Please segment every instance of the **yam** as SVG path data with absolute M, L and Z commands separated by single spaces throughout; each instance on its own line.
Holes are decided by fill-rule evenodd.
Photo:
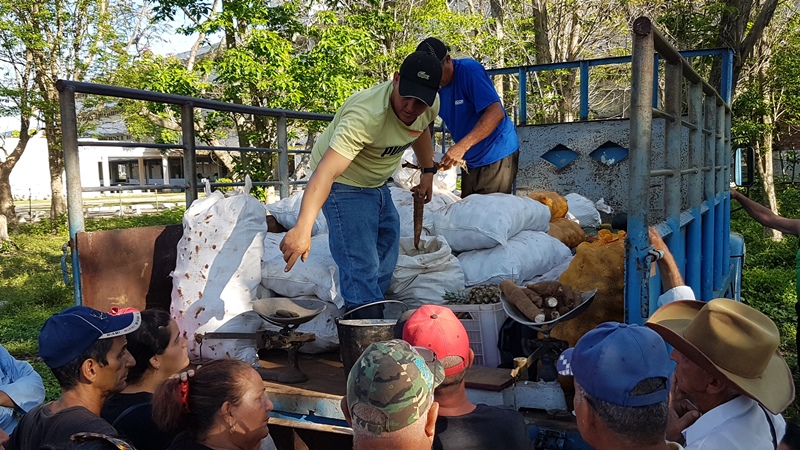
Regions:
M 526 294 L 531 301 L 538 307 L 541 308 L 543 304 L 543 300 L 541 296 L 536 292 L 533 290 L 529 288 L 525 287 L 526 288 L 522 288 L 522 289 Z
M 524 316 L 533 321 L 537 321 L 537 319 L 542 312 L 531 300 L 520 287 L 510 280 L 503 280 L 499 285 L 502 292 L 509 300 Z
M 424 204 L 424 198 L 419 195 L 415 192 L 413 195 L 413 216 L 414 238 L 414 248 L 419 250 L 419 244 L 422 230 L 423 226 Z
M 533 290 L 543 297 L 551 297 L 557 295 L 561 284 L 559 281 L 544 281 L 539 283 L 531 284 L 527 285 L 528 288 Z
M 551 222 L 561 218 L 565 217 L 568 211 L 568 204 L 567 199 L 556 192 L 550 191 L 538 191 L 530 194 L 527 196 L 545 205 L 550 209 L 551 215 Z

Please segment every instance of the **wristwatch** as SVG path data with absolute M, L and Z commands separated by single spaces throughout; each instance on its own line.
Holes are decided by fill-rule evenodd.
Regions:
M 421 172 L 424 174 L 428 174 L 429 173 L 434 174 L 436 173 L 438 169 L 437 165 L 433 165 L 435 166 L 425 168 L 421 168 Z

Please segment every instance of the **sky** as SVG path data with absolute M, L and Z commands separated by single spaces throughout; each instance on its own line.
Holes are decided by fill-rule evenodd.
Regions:
M 163 36 L 162 41 L 154 42 L 150 50 L 155 54 L 164 55 L 176 54 L 190 50 L 198 35 L 187 36 L 173 33 Z M 19 129 L 19 117 L 0 117 L 0 135 L 4 134 L 11 131 Z M 178 28 L 181 24 L 176 22 L 171 25 L 172 29 Z M 36 124 L 32 124 L 32 127 L 36 127 Z

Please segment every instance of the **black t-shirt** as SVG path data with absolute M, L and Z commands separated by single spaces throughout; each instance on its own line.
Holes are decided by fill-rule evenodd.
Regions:
M 5 449 L 14 450 L 36 450 L 46 445 L 60 447 L 69 443 L 70 436 L 79 432 L 94 432 L 116 437 L 118 433 L 107 421 L 97 416 L 85 407 L 77 406 L 64 409 L 54 414 L 50 412 L 50 403 L 37 406 L 28 412 L 21 420 L 13 432 Z
M 198 443 L 194 441 L 189 437 L 188 433 L 185 432 L 178 435 L 174 440 L 172 444 L 169 448 L 169 450 L 211 450 L 210 448 L 202 444 Z
M 118 393 L 109 398 L 102 409 L 101 416 L 116 428 L 120 436 L 141 450 L 167 450 L 175 435 L 163 431 L 157 427 L 152 418 L 152 394 L 147 392 L 137 393 Z M 120 417 L 124 412 L 124 416 Z
M 466 415 L 445 417 L 440 415 L 437 419 L 433 446 L 433 450 L 489 450 L 494 449 L 513 450 L 520 449 L 524 450 L 533 448 L 533 444 L 527 432 L 527 427 L 521 414 L 514 410 L 494 407 L 479 403 L 474 411 Z

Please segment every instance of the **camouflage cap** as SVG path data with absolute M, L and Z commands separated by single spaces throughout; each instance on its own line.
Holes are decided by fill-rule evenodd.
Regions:
M 417 421 L 427 410 L 432 400 L 434 388 L 444 380 L 444 369 L 437 359 L 428 362 L 405 341 L 396 339 L 371 344 L 362 354 L 351 369 L 347 382 L 347 402 L 353 423 L 377 435 L 400 430 Z M 367 417 L 359 416 L 359 412 L 365 406 L 377 413 Z M 379 417 L 383 420 L 374 420 Z

